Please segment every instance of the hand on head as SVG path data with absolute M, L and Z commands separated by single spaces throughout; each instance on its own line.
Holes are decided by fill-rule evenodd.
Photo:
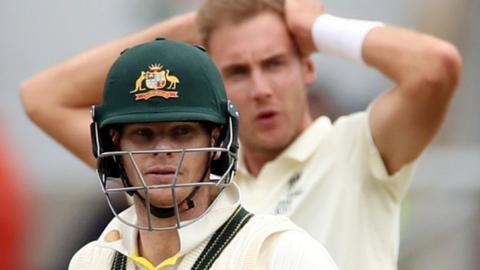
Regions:
M 300 51 L 303 55 L 307 56 L 317 50 L 313 41 L 311 33 L 312 26 L 316 18 L 326 11 L 322 2 L 318 0 L 285 0 L 285 18 L 287 26 Z

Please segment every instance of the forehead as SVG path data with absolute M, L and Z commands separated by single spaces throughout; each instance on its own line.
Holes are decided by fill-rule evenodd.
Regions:
M 237 24 L 225 24 L 221 27 L 214 30 L 211 34 L 209 42 L 209 52 L 216 64 L 221 68 L 225 65 L 238 61 L 240 62 L 249 59 L 260 59 L 283 53 L 295 53 L 295 47 L 284 21 L 279 15 L 271 12 L 264 12 Z

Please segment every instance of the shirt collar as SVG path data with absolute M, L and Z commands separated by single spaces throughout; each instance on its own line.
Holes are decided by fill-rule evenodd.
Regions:
M 240 196 L 238 188 L 234 182 L 229 187 L 225 188 L 218 196 L 216 200 L 212 203 L 204 215 L 196 221 L 189 225 L 179 229 L 180 245 L 180 257 L 188 253 L 203 242 L 219 228 L 233 213 L 240 203 Z M 98 240 L 98 245 L 116 250 L 123 254 L 127 255 L 136 254 L 137 250 L 137 241 L 138 229 L 123 223 L 120 218 L 129 223 L 133 224 L 137 224 L 137 218 L 134 206 L 133 205 L 121 213 L 110 222 L 102 233 Z
M 134 205 L 133 205 L 128 208 L 122 212 L 109 223 L 98 239 L 99 245 L 105 247 L 113 249 L 118 251 L 123 254 L 128 255 L 137 252 L 137 241 L 138 231 L 137 229 L 122 222 L 120 219 L 122 219 L 127 222 L 133 224 L 137 224 L 137 218 Z
M 180 256 L 183 256 L 199 245 L 211 235 L 231 216 L 240 203 L 240 195 L 239 190 L 235 183 L 232 183 L 229 187 L 225 188 L 218 196 L 216 200 L 211 204 L 205 215 L 191 225 L 180 228 L 179 231 L 180 241 L 181 245 Z
M 281 159 L 289 159 L 297 161 L 302 162 L 308 159 L 314 152 L 325 136 L 331 128 L 332 124 L 329 118 L 325 116 L 322 116 L 318 118 L 305 130 L 276 158 L 270 162 Z M 241 151 L 242 147 L 240 145 L 239 158 L 237 168 L 238 172 L 244 175 L 250 175 L 246 166 L 246 163 L 243 156 Z

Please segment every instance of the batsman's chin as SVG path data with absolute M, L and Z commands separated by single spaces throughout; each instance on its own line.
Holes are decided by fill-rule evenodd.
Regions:
M 150 204 L 156 207 L 165 208 L 169 208 L 175 206 L 173 205 L 178 205 L 186 199 L 192 190 L 192 188 L 182 188 L 181 190 L 175 189 L 165 188 L 160 189 L 152 189 L 148 191 L 149 198 Z

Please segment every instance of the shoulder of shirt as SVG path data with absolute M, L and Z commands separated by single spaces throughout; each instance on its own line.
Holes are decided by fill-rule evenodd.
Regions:
M 370 137 L 370 130 L 368 120 L 368 111 L 363 111 L 339 117 L 333 123 L 331 132 L 328 137 L 331 141 L 335 143 L 334 145 L 340 146 L 345 149 L 350 149 L 351 151 L 352 144 L 357 144 L 365 139 Z
M 257 215 L 253 220 L 252 228 L 260 228 L 254 233 L 261 234 L 262 229 L 264 232 L 264 236 L 259 253 L 264 255 L 268 258 L 262 258 L 270 260 L 269 269 L 310 269 L 337 270 L 336 266 L 328 251 L 317 241 L 304 230 L 292 222 L 289 218 L 279 215 Z
M 69 270 L 98 269 L 110 269 L 112 260 L 114 255 L 116 251 L 112 249 L 102 247 L 98 245 L 98 241 L 92 241 L 84 246 L 74 254 L 69 264 Z
M 368 111 L 360 111 L 362 112 L 358 112 L 342 116 L 337 119 L 333 122 L 333 126 L 336 127 L 348 126 L 353 124 L 353 125 L 357 123 L 363 123 L 368 117 Z
M 298 226 L 291 221 L 288 217 L 282 215 L 264 214 L 255 214 L 249 223 L 252 225 L 269 226 L 277 228 L 281 230 L 302 230 Z
M 338 270 L 335 263 L 326 249 L 306 232 L 302 230 L 288 230 L 282 232 L 271 241 L 275 242 L 271 244 L 274 247 L 272 256 L 271 269 L 311 269 L 334 270 Z

